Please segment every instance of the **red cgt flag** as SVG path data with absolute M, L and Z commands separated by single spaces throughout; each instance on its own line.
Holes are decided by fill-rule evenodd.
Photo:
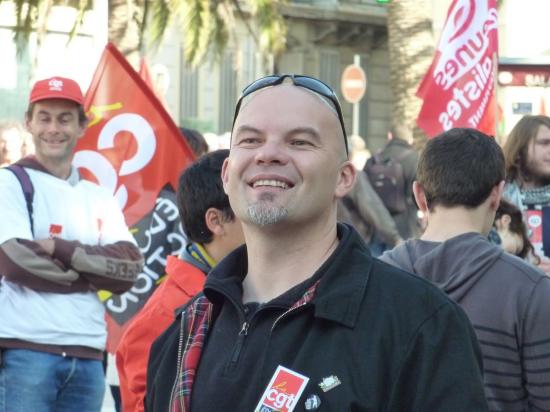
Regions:
M 79 140 L 73 161 L 83 177 L 96 182 L 110 190 L 117 199 L 124 213 L 126 221 L 146 259 L 145 267 L 131 290 L 121 295 L 100 292 L 100 296 L 106 306 L 109 337 L 107 345 L 108 352 L 114 352 L 125 324 L 144 304 L 159 283 L 164 273 L 167 255 L 181 251 L 185 246 L 186 240 L 180 226 L 174 191 L 182 170 L 193 161 L 194 155 L 171 118 L 154 94 L 115 47 L 108 43 L 100 60 L 85 99 L 85 108 L 90 121 L 85 135 Z
M 466 127 L 475 128 L 491 135 L 495 135 L 496 123 L 495 119 L 494 66 L 495 57 L 498 50 L 496 0 L 477 1 L 473 0 L 453 0 L 448 13 L 434 59 L 417 92 L 417 96 L 424 100 L 417 122 L 430 138 L 454 127 Z

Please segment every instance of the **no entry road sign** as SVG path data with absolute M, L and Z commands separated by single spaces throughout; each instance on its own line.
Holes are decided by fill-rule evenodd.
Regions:
M 364 95 L 367 87 L 367 79 L 364 71 L 360 66 L 353 64 L 346 67 L 342 75 L 341 86 L 342 94 L 345 100 L 351 103 L 358 103 Z

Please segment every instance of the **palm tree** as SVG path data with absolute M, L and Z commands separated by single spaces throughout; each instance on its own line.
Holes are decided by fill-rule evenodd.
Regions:
M 286 34 L 286 26 L 282 16 L 278 11 L 278 5 L 285 0 L 247 0 L 243 2 L 236 0 L 159 0 L 150 2 L 151 10 L 150 31 L 152 44 L 159 44 L 165 32 L 166 28 L 173 19 L 178 22 L 182 29 L 185 59 L 189 63 L 195 66 L 202 62 L 210 52 L 215 56 L 220 57 L 229 41 L 236 38 L 236 17 L 245 25 L 246 29 L 255 42 L 259 50 L 265 55 L 271 54 L 276 55 L 284 49 Z
M 185 60 L 196 67 L 210 53 L 214 56 L 221 56 L 230 39 L 234 37 L 237 26 L 237 18 L 243 23 L 264 56 L 278 54 L 285 48 L 286 27 L 283 17 L 278 11 L 278 5 L 286 0 L 109 0 L 109 10 L 108 37 L 132 63 L 136 64 L 148 36 L 150 45 L 158 45 L 166 33 L 166 29 L 172 21 L 178 22 L 184 39 Z M 17 23 L 14 28 L 15 36 L 18 46 L 27 44 L 31 33 L 35 30 L 38 35 L 39 44 L 45 32 L 48 16 L 55 0 L 14 0 Z M 75 35 L 82 21 L 86 9 L 91 8 L 92 0 L 78 0 L 77 14 L 70 37 Z
M 10 2 L 14 3 L 15 9 L 16 24 L 13 29 L 14 31 L 14 39 L 17 45 L 18 53 L 21 53 L 28 43 L 31 33 L 36 30 L 37 40 L 37 46 L 39 49 L 46 33 L 47 22 L 54 4 L 54 0 L 28 0 L 26 1 L 0 0 L 0 2 Z M 83 20 L 85 10 L 91 7 L 92 0 L 78 0 L 77 5 L 77 14 L 72 28 L 70 32 L 70 38 L 74 37 Z
M 392 122 L 403 123 L 412 127 L 416 125 L 416 119 L 422 103 L 415 95 L 417 87 L 430 66 L 435 50 L 432 31 L 431 0 L 401 0 L 389 2 L 388 7 L 388 42 L 390 65 L 390 86 L 393 92 L 394 102 L 392 113 Z M 420 145 L 425 138 L 419 128 L 415 128 L 415 142 Z
M 116 46 L 132 65 L 136 68 L 139 62 L 139 58 L 142 53 L 144 32 L 145 24 L 149 2 L 146 0 L 108 0 L 108 40 Z

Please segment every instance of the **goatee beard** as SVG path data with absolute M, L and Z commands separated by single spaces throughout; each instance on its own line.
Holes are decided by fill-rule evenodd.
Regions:
M 259 202 L 249 206 L 247 210 L 247 214 L 249 219 L 251 223 L 258 225 L 262 227 L 275 224 L 283 220 L 288 215 L 288 211 L 285 207 L 275 206 L 266 202 Z

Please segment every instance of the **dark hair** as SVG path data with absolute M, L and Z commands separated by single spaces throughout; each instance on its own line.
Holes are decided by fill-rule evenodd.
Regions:
M 542 115 L 526 115 L 520 119 L 511 131 L 507 138 L 503 148 L 506 166 L 506 176 L 508 181 L 515 181 L 519 179 L 523 181 L 527 181 L 531 179 L 526 166 L 527 162 L 527 155 L 529 144 L 536 136 L 541 126 L 545 126 L 550 128 L 550 117 Z
M 439 204 L 446 207 L 459 206 L 470 208 L 475 208 L 486 200 L 494 187 L 504 179 L 505 175 L 504 157 L 501 149 L 494 138 L 474 129 L 464 128 L 453 128 L 428 141 L 420 156 L 417 171 L 416 179 L 423 188 L 426 196 L 427 204 L 430 210 L 435 206 Z
M 197 158 L 203 155 L 208 152 L 209 148 L 208 144 L 203 136 L 200 132 L 196 130 L 183 127 L 180 127 L 179 130 L 182 135 L 186 140 L 189 145 Z
M 235 216 L 230 206 L 228 197 L 224 191 L 221 176 L 221 171 L 223 163 L 230 151 L 225 149 L 205 154 L 188 167 L 180 176 L 177 193 L 177 203 L 183 228 L 190 241 L 206 244 L 212 241 L 213 235 L 206 225 L 205 214 L 209 208 L 216 208 L 222 212 L 225 221 L 233 221 Z
M 76 102 L 74 103 L 77 109 L 78 114 L 78 118 L 80 126 L 83 127 L 87 125 L 88 119 L 83 106 L 78 104 Z M 25 115 L 28 120 L 32 120 L 33 113 L 36 102 L 29 104 L 27 109 Z
M 500 203 L 495 215 L 495 221 L 502 218 L 503 214 L 510 216 L 510 221 L 509 230 L 513 233 L 521 237 L 523 245 L 522 249 L 515 254 L 524 259 L 531 255 L 540 260 L 534 251 L 534 248 L 527 235 L 527 228 L 523 219 L 522 211 L 513 204 L 503 199 L 501 199 Z

